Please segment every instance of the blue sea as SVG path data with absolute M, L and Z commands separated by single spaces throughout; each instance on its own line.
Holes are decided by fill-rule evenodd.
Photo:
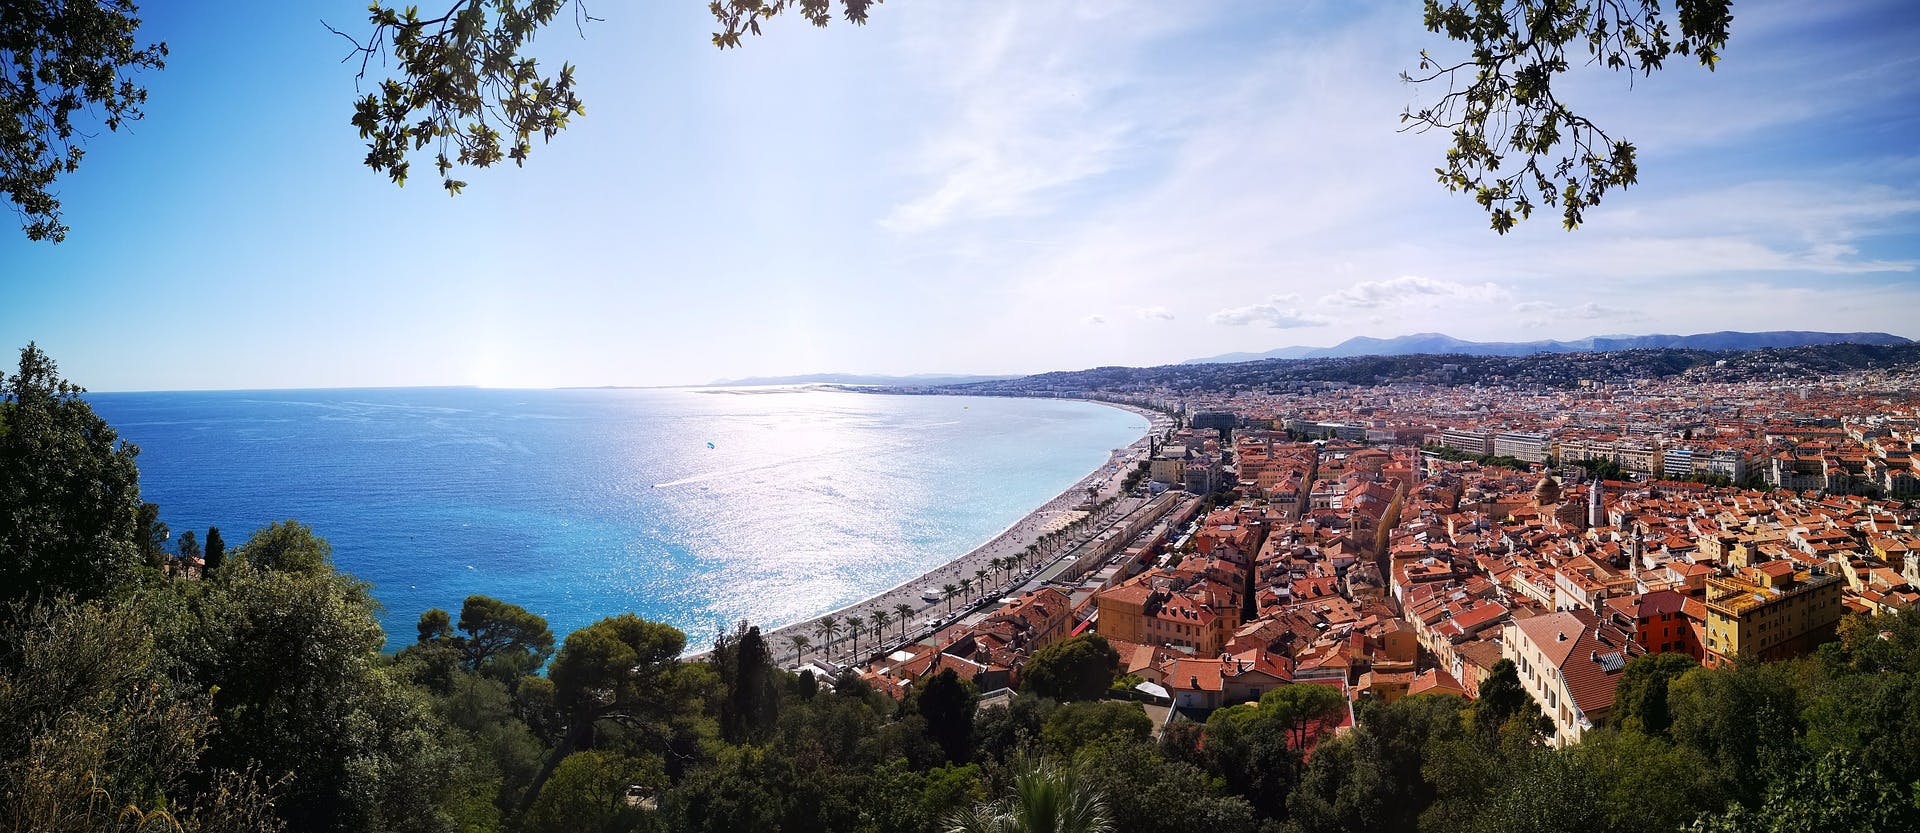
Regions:
M 789 389 L 530 390 L 435 388 L 405 389 L 91 394 L 87 397 L 124 438 L 138 445 L 143 497 L 158 504 L 174 535 L 217 524 L 231 547 L 274 520 L 299 519 L 331 542 L 336 565 L 372 583 L 391 647 L 412 640 L 419 613 L 436 606 L 454 612 L 469 593 L 506 598 L 546 617 L 559 634 L 628 610 L 682 628 L 696 647 L 739 619 L 775 626 L 825 613 L 911 579 L 979 545 L 1077 481 L 1147 430 L 1144 417 L 1095 404 L 1060 400 L 897 396 Z

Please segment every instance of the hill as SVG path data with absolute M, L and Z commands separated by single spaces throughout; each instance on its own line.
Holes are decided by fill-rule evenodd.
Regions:
M 1912 343 L 1910 339 L 1881 332 L 1836 333 L 1805 331 L 1777 331 L 1755 332 L 1724 331 L 1690 335 L 1657 334 L 1594 336 L 1571 341 L 1545 340 L 1525 342 L 1472 342 L 1437 333 L 1418 333 L 1391 338 L 1355 337 L 1328 348 L 1291 346 L 1261 353 L 1238 352 L 1188 360 L 1181 364 L 1221 364 L 1273 359 L 1291 359 L 1448 354 L 1482 356 L 1524 356 L 1544 353 L 1601 352 L 1654 348 L 1734 351 L 1846 343 L 1888 346 Z

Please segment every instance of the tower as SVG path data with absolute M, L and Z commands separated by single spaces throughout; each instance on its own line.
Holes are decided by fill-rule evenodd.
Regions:
M 1604 505 L 1604 487 L 1602 481 L 1598 479 L 1593 479 L 1589 489 L 1588 522 L 1589 528 L 1598 528 L 1607 526 Z

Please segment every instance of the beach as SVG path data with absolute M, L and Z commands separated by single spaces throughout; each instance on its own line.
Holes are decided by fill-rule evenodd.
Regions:
M 1110 520 L 1122 517 L 1145 502 L 1122 494 L 1120 488 L 1130 468 L 1148 455 L 1150 439 L 1166 431 L 1172 421 L 1162 413 L 1125 405 L 1099 401 L 1103 405 L 1136 413 L 1149 419 L 1149 430 L 1134 442 L 1115 451 L 1108 461 L 986 542 L 949 562 L 867 599 L 818 616 L 769 630 L 764 635 L 777 663 L 793 667 L 803 662 L 843 664 L 873 655 L 879 648 L 896 646 L 923 637 L 935 629 L 934 623 L 952 612 L 956 614 L 1026 582 L 1028 576 L 1070 550 L 1072 544 L 1098 533 Z M 1020 555 L 1050 532 L 1066 527 L 1088 514 L 1080 508 L 1110 499 L 1114 502 L 1069 541 L 1034 560 L 1031 570 L 1023 564 L 1011 571 L 994 571 L 992 561 Z M 921 594 L 972 579 L 982 569 L 989 573 L 984 591 L 977 582 L 971 594 L 956 594 L 952 599 L 929 603 Z M 830 657 L 824 650 L 819 623 L 830 616 L 843 625 Z M 853 651 L 854 640 L 844 634 L 844 620 L 851 615 L 867 620 L 858 639 L 859 653 Z M 890 618 L 878 643 L 874 641 L 872 612 L 878 610 Z M 913 611 L 903 637 L 896 607 L 907 604 Z M 796 652 L 792 638 L 803 635 L 812 644 L 805 652 Z

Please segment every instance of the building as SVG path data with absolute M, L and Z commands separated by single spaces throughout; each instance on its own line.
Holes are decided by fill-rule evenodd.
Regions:
M 1707 578 L 1705 666 L 1718 667 L 1745 655 L 1770 660 L 1802 655 L 1833 636 L 1844 611 L 1842 603 L 1843 577 L 1812 568 L 1800 569 L 1793 561 L 1775 560 L 1738 570 L 1729 576 Z
M 1238 416 L 1232 412 L 1222 411 L 1201 411 L 1194 414 L 1190 422 L 1190 426 L 1197 429 L 1203 429 L 1230 430 L 1238 427 L 1240 422 Z
M 1547 434 L 1516 431 L 1504 431 L 1493 436 L 1492 453 L 1497 456 L 1513 457 L 1527 462 L 1545 464 L 1550 452 L 1550 438 Z
M 1695 473 L 1697 455 L 1691 447 L 1675 447 L 1666 450 L 1663 461 L 1663 473 L 1665 477 L 1672 479 L 1686 479 Z M 1700 458 L 1697 462 L 1704 463 L 1704 458 Z
M 1151 460 L 1149 467 L 1149 476 L 1152 481 L 1170 485 L 1183 485 L 1185 477 L 1185 459 L 1187 455 L 1185 446 L 1167 446 Z
M 1486 431 L 1455 428 L 1444 429 L 1440 435 L 1440 444 L 1468 454 L 1481 455 L 1489 455 L 1494 453 L 1493 435 Z
M 1557 747 L 1576 743 L 1584 732 L 1604 723 L 1613 705 L 1615 689 L 1629 659 L 1646 653 L 1625 634 L 1587 609 L 1546 614 L 1512 622 L 1503 629 L 1502 656 L 1515 664 L 1521 682 L 1556 728 L 1551 740 Z

